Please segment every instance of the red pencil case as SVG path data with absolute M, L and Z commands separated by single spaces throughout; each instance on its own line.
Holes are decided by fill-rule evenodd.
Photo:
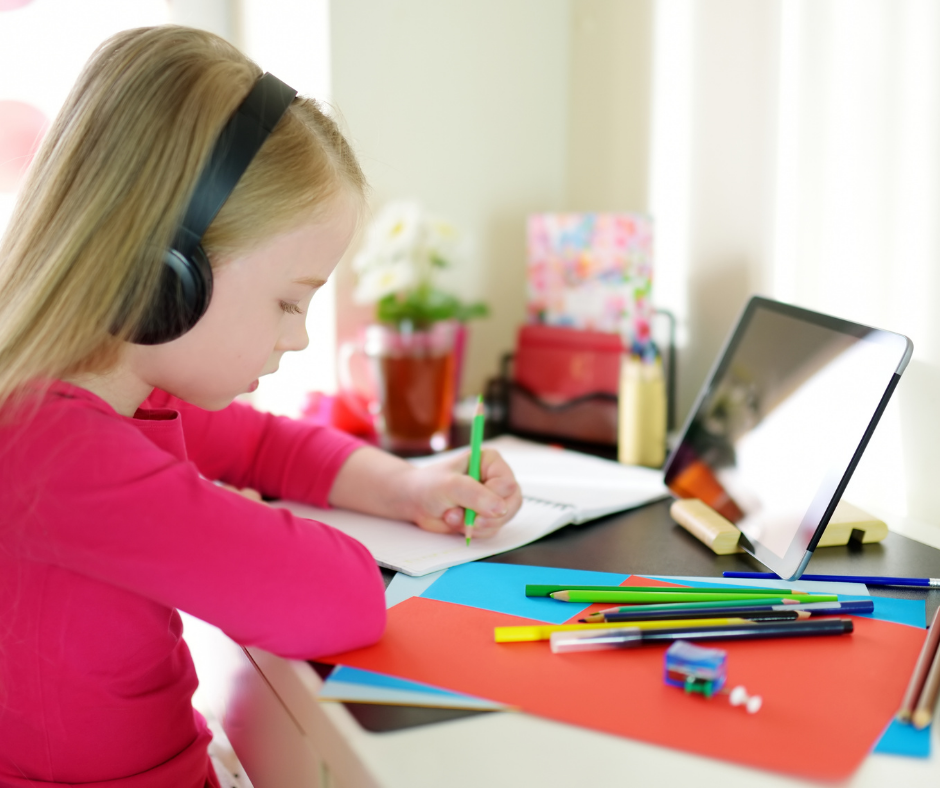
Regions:
M 507 405 L 507 420 L 510 431 L 610 445 L 617 444 L 617 402 L 621 358 L 624 351 L 623 342 L 618 334 L 545 325 L 526 325 L 519 330 Z

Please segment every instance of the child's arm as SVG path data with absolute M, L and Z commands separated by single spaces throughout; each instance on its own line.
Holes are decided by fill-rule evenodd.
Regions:
M 156 389 L 143 407 L 180 410 L 188 455 L 203 476 L 238 489 L 251 488 L 267 497 L 299 501 L 324 507 L 335 476 L 351 452 L 364 445 L 359 439 L 330 428 L 257 411 L 244 403 L 235 402 L 220 411 L 210 412 L 191 405 Z
M 481 457 L 481 481 L 477 482 L 467 475 L 468 452 L 453 459 L 429 466 L 418 468 L 394 456 L 370 447 L 363 447 L 352 453 L 342 466 L 333 483 L 329 496 L 329 503 L 335 506 L 396 519 L 409 520 L 430 531 L 450 533 L 464 533 L 464 508 L 470 508 L 477 512 L 473 533 L 474 537 L 485 537 L 494 533 L 514 516 L 521 506 L 521 491 L 509 467 L 496 451 L 484 448 Z

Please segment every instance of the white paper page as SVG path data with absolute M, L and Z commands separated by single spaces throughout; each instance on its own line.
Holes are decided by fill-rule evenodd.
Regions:
M 326 523 L 351 536 L 364 544 L 379 564 L 413 576 L 420 576 L 442 569 L 504 552 L 527 544 L 571 522 L 572 510 L 540 501 L 524 500 L 520 512 L 493 537 L 474 540 L 467 546 L 463 535 L 438 534 L 425 531 L 411 523 L 381 518 L 339 509 L 325 510 L 292 502 L 278 502 L 274 504 L 288 509 L 296 515 Z
M 495 448 L 508 463 L 521 487 L 524 496 L 573 506 L 579 512 L 574 521 L 579 522 L 642 505 L 666 497 L 669 493 L 663 482 L 663 471 L 627 465 L 581 453 L 527 441 L 511 436 L 500 436 L 483 444 L 488 447 Z M 465 447 L 446 454 L 411 461 L 423 466 L 444 456 L 467 452 Z

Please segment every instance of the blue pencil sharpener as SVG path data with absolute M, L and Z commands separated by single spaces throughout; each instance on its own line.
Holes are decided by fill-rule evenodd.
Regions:
M 687 692 L 702 694 L 707 698 L 720 691 L 725 684 L 727 672 L 727 653 L 720 649 L 699 647 L 687 641 L 679 640 L 671 645 L 665 654 L 665 670 L 664 680 L 669 685 L 683 688 Z

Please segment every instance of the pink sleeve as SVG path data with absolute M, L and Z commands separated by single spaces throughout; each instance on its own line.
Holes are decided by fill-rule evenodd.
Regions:
M 336 476 L 347 457 L 364 444 L 358 439 L 331 428 L 260 412 L 243 403 L 235 402 L 220 411 L 206 411 L 156 389 L 143 407 L 176 409 L 181 412 L 188 456 L 207 479 L 221 481 L 239 488 L 248 487 L 259 491 L 266 497 L 304 502 L 325 508 L 329 506 L 328 495 Z
M 218 626 L 238 643 L 258 646 L 290 658 L 311 658 L 371 644 L 381 636 L 385 620 L 384 587 L 374 559 L 360 543 L 332 528 L 247 499 L 202 479 L 193 465 L 164 452 L 132 426 L 87 410 L 54 429 L 50 423 L 37 424 L 13 471 L 23 474 L 19 493 L 34 502 L 23 506 L 17 522 L 23 537 L 19 543 L 34 560 L 56 565 L 189 613 Z

